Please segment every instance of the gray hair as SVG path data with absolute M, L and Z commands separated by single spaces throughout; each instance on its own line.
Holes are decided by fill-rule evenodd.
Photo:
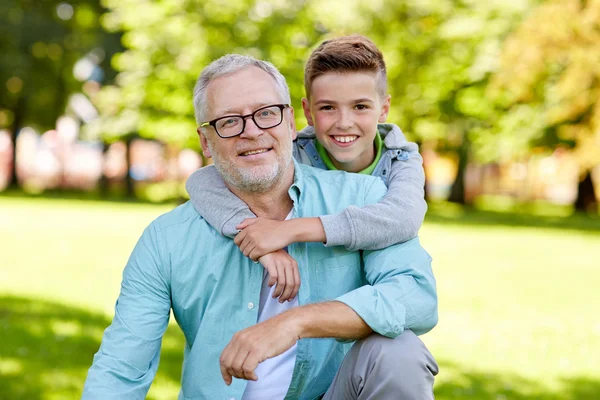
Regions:
M 206 111 L 206 90 L 209 84 L 214 79 L 226 75 L 231 74 L 248 67 L 253 66 L 261 69 L 266 72 L 274 78 L 279 95 L 284 103 L 291 104 L 290 92 L 285 78 L 274 65 L 267 61 L 259 60 L 247 55 L 231 54 L 227 54 L 212 62 L 204 68 L 198 79 L 194 88 L 193 99 L 196 121 L 198 126 L 205 121 Z

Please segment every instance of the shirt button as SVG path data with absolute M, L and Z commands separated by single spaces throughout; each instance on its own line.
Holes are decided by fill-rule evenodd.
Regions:
M 250 309 L 253 309 L 255 305 L 253 304 L 255 303 L 249 302 L 247 306 L 249 310 Z

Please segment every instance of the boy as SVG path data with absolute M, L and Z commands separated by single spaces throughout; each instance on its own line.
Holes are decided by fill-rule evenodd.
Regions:
M 191 175 L 186 186 L 194 206 L 203 217 L 223 235 L 235 237 L 235 242 L 246 256 L 261 262 L 270 274 L 270 285 L 277 284 L 274 294 L 281 302 L 292 299 L 297 294 L 300 282 L 295 261 L 282 249 L 294 242 L 323 242 L 329 246 L 342 245 L 351 250 L 366 250 L 379 249 L 415 238 L 422 223 L 427 207 L 424 197 L 424 175 L 421 158 L 416 144 L 407 142 L 401 130 L 395 125 L 385 123 L 390 107 L 385 64 L 382 54 L 368 37 L 352 35 L 325 41 L 310 55 L 305 70 L 306 97 L 302 101 L 303 110 L 309 126 L 300 132 L 294 147 L 294 156 L 297 161 L 324 169 L 336 169 L 378 176 L 388 185 L 388 193 L 380 203 L 363 207 L 349 207 L 339 214 L 277 221 L 256 218 L 244 203 L 231 194 L 213 168 L 203 168 Z

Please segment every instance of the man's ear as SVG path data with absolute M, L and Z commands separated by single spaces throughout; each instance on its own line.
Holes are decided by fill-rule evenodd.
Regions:
M 297 136 L 297 131 L 295 121 L 295 117 L 294 108 L 290 106 L 291 107 L 288 107 L 290 113 L 289 118 L 289 126 L 290 130 L 292 133 L 292 140 L 295 140 Z
M 386 122 L 388 114 L 389 114 L 391 102 L 391 95 L 387 94 L 382 103 L 381 112 L 378 121 L 379 123 L 383 123 Z
M 302 98 L 302 106 L 307 123 L 310 126 L 314 126 L 314 124 L 310 109 L 310 104 L 308 99 L 306 98 Z
M 198 127 L 197 132 L 199 136 L 202 148 L 203 154 L 206 158 L 210 158 L 212 157 L 208 146 L 208 142 L 203 132 L 202 133 L 202 128 Z

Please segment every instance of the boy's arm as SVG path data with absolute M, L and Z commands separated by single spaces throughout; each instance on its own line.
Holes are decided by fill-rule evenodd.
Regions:
M 424 198 L 424 191 L 425 177 L 422 165 L 422 158 L 417 151 L 408 151 L 404 149 L 393 162 L 388 180 L 389 184 L 388 191 L 382 200 L 378 203 L 362 207 L 350 206 L 340 213 L 335 215 L 327 215 L 319 217 L 323 225 L 328 246 L 342 245 L 351 250 L 373 250 L 385 248 L 393 244 L 405 242 L 417 236 L 427 210 L 427 204 Z
M 121 291 L 115 307 L 115 315 L 111 324 L 105 331 L 99 351 L 95 355 L 84 386 L 82 400 L 103 399 L 131 400 L 145 398 L 158 367 L 162 337 L 167 327 L 171 305 L 169 285 L 162 270 L 164 264 L 160 258 L 156 235 L 151 225 L 145 231 L 134 250 L 123 273 Z
M 390 246 L 380 250 L 361 252 L 367 284 L 335 299 L 349 306 L 363 319 L 372 330 L 384 336 L 393 337 L 397 336 L 407 329 L 411 329 L 415 334 L 420 335 L 430 331 L 438 323 L 438 308 L 436 283 L 431 264 L 432 259 L 421 245 L 417 237 L 403 243 Z M 374 204 L 382 198 L 385 186 L 376 180 L 366 195 L 365 204 Z
M 186 183 L 186 188 L 190 196 L 190 200 L 197 211 L 211 226 L 224 236 L 235 237 L 239 231 L 235 226 L 247 218 L 252 218 L 257 217 L 251 211 L 246 203 L 230 192 L 217 171 L 213 164 L 202 168 L 194 172 L 188 179 Z

